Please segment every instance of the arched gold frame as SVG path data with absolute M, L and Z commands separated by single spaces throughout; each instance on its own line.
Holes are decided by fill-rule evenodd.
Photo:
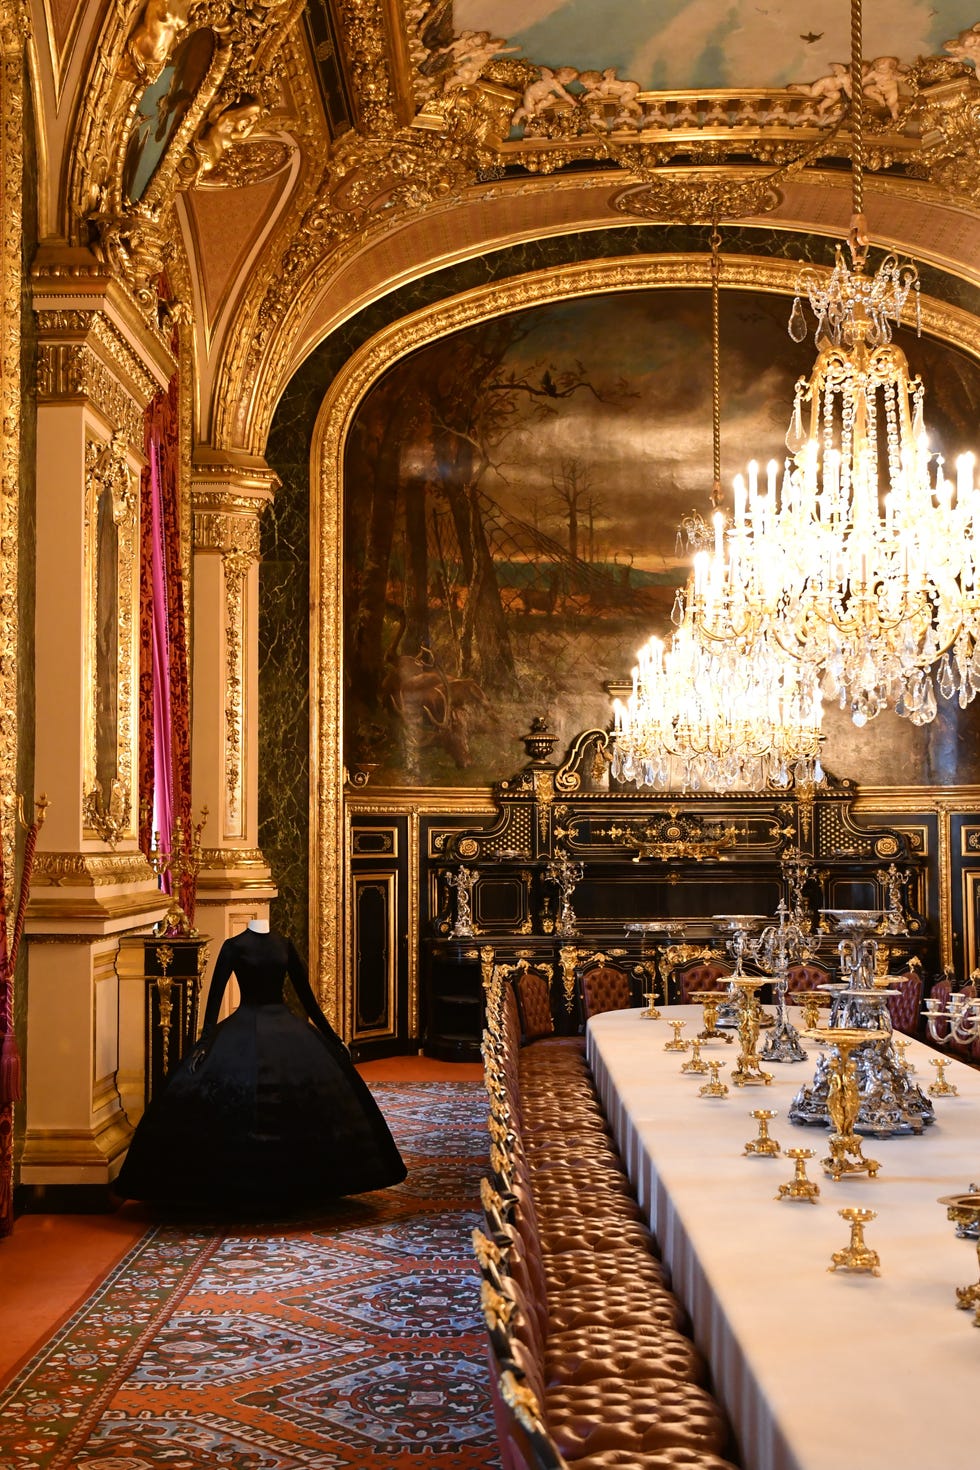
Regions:
M 614 259 L 552 268 L 474 289 L 400 319 L 371 338 L 349 359 L 326 393 L 315 424 L 311 447 L 310 800 L 310 953 L 312 973 L 320 977 L 321 1002 L 334 1023 L 341 1027 L 346 1010 L 344 950 L 343 583 L 343 466 L 347 436 L 360 403 L 377 379 L 398 360 L 443 336 L 506 313 L 576 297 L 628 290 L 710 286 L 710 258 L 689 253 Z M 746 289 L 790 296 L 795 292 L 799 267 L 796 262 L 725 255 L 722 288 Z M 980 360 L 980 318 L 923 296 L 921 308 L 923 330 Z M 406 811 L 413 805 L 413 792 L 405 794 Z

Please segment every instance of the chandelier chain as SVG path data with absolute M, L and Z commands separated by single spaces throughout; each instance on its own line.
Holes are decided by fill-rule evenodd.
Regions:
M 721 384 L 720 361 L 720 283 L 721 261 L 720 253 L 721 237 L 715 221 L 710 238 L 711 252 L 711 342 L 712 364 L 712 428 L 713 474 L 711 500 L 713 509 L 720 508 L 722 501 L 721 468 Z

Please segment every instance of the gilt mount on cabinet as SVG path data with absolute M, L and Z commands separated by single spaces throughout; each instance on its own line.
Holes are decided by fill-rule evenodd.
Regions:
M 805 875 L 805 901 L 819 930 L 819 910 L 852 907 L 886 909 L 895 901 L 895 883 L 888 870 L 903 874 L 900 891 L 906 934 L 890 938 L 896 955 L 912 940 L 917 951 L 924 947 L 924 860 L 912 851 L 907 835 L 891 828 L 865 825 L 852 812 L 859 793 L 853 782 L 831 778 L 814 791 L 654 793 L 614 783 L 608 769 L 609 733 L 593 729 L 576 736 L 563 760 L 550 760 L 557 740 L 540 718 L 522 740 L 529 760 L 521 770 L 493 786 L 496 814 L 484 827 L 447 832 L 436 867 L 439 910 L 431 916 L 433 937 L 447 937 L 452 925 L 452 886 L 461 867 L 474 875 L 469 892 L 473 930 L 486 939 L 558 935 L 554 885 L 547 876 L 558 862 L 579 865 L 583 871 L 574 891 L 578 932 L 596 942 L 623 936 L 626 924 L 662 920 L 684 924 L 691 934 L 709 936 L 714 915 L 729 913 L 774 913 L 780 900 L 792 901 L 801 870 Z

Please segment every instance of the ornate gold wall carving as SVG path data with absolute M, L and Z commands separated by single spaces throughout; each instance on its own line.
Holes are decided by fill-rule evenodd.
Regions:
M 193 515 L 193 543 L 195 552 L 216 552 L 221 556 L 224 597 L 223 750 L 224 785 L 221 836 L 233 840 L 246 837 L 246 722 L 249 717 L 247 679 L 247 645 L 249 622 L 247 579 L 260 554 L 260 518 L 273 493 L 277 478 L 272 471 L 260 466 L 209 460 L 194 468 Z
M 0 788 L 8 797 L 16 791 L 18 744 L 18 652 L 19 646 L 18 559 L 20 501 L 21 410 L 21 347 L 23 206 L 24 74 L 25 42 L 30 38 L 32 27 L 27 5 L 16 0 L 0 0 L 0 112 L 4 121 L 0 130 L 0 426 L 0 676 L 0 705 L 5 713 L 0 725 Z M 0 811 L 0 833 L 9 898 L 14 876 L 15 817 L 12 806 L 5 800 Z
M 50 852 L 37 853 L 33 875 L 33 885 L 39 887 L 53 886 L 58 887 L 79 886 L 92 887 L 125 885 L 150 881 L 154 876 L 145 857 L 140 853 L 83 854 Z M 87 943 L 89 936 L 82 936 Z
M 133 836 L 133 775 L 136 759 L 138 677 L 137 650 L 139 555 L 139 478 L 130 462 L 124 430 L 107 442 L 91 438 L 86 442 L 84 519 L 86 586 L 83 721 L 85 733 L 83 781 L 83 818 L 85 835 L 114 844 L 118 839 Z M 113 731 L 100 733 L 99 698 L 102 687 L 108 688 L 113 708 Z M 112 627 L 104 627 L 106 587 L 100 588 L 101 578 L 112 579 Z M 115 753 L 99 750 L 100 739 L 114 741 Z M 108 791 L 103 772 L 111 772 Z

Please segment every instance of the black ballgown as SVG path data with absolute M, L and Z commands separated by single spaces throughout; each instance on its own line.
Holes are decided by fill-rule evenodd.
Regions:
M 178 1064 L 139 1122 L 115 1187 L 123 1198 L 219 1206 L 299 1204 L 386 1187 L 405 1179 L 406 1169 L 377 1104 L 315 1000 L 304 965 L 291 942 L 277 933 L 246 930 L 222 944 L 212 980 L 200 1039 Z M 218 1024 L 219 1006 L 232 972 L 242 993 L 239 1008 Z M 287 975 L 310 1021 L 294 1013 L 283 1000 Z

